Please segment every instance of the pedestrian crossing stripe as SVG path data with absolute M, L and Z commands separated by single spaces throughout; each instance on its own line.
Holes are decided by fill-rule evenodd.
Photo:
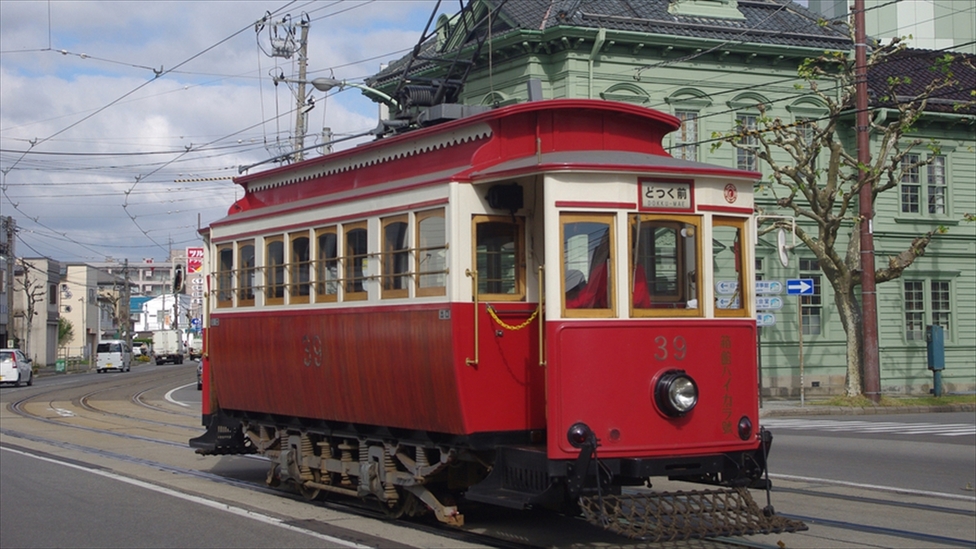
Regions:
M 762 426 L 771 429 L 798 430 L 807 430 L 833 432 L 883 433 L 906 434 L 925 434 L 939 436 L 976 436 L 976 425 L 964 424 L 882 422 L 858 421 L 820 420 L 770 418 L 762 420 Z

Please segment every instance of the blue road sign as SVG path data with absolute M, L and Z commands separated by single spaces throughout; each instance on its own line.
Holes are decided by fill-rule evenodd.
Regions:
M 814 292 L 814 286 L 813 279 L 788 279 L 786 284 L 787 288 L 787 295 L 812 295 Z

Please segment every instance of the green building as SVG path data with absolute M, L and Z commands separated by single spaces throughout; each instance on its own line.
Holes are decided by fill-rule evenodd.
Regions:
M 853 57 L 850 32 L 844 21 L 823 23 L 823 17 L 787 0 L 490 0 L 480 0 L 452 18 L 444 17 L 423 43 L 418 57 L 397 60 L 366 83 L 391 95 L 399 91 L 401 115 L 414 108 L 399 76 L 409 71 L 412 85 L 428 82 L 439 86 L 444 97 L 465 105 L 500 106 L 536 98 L 596 98 L 633 103 L 669 113 L 683 121 L 682 128 L 667 138 L 672 156 L 763 172 L 764 182 L 757 194 L 757 206 L 768 216 L 792 214 L 776 207 L 773 188 L 765 182 L 771 171 L 751 150 L 724 145 L 716 148 L 714 136 L 757 127 L 763 115 L 798 125 L 823 118 L 827 106 L 807 88 L 796 72 L 803 61 L 829 51 Z M 877 198 L 874 225 L 877 268 L 909 246 L 916 237 L 936 227 L 949 230 L 936 236 L 923 255 L 897 279 L 878 285 L 880 372 L 883 394 L 929 393 L 933 377 L 926 365 L 925 327 L 934 324 L 945 328 L 946 369 L 942 377 L 946 393 L 976 391 L 976 224 L 962 219 L 976 212 L 976 113 L 969 92 L 976 87 L 972 55 L 957 66 L 957 86 L 931 101 L 912 138 L 922 138 L 938 148 L 917 147 L 912 154 L 937 156 L 931 163 L 906 175 Z M 768 282 L 812 278 L 815 293 L 801 297 L 772 293 L 764 320 L 760 344 L 763 392 L 767 396 L 796 396 L 802 392 L 809 397 L 844 393 L 846 372 L 846 339 L 831 288 L 814 254 L 801 244 L 788 253 L 788 267 L 780 261 L 775 232 L 758 242 L 757 275 Z M 909 51 L 893 71 L 910 71 L 923 81 L 939 52 Z M 849 150 L 854 151 L 854 115 L 837 132 Z M 877 119 L 894 114 L 876 92 L 871 114 Z M 874 89 L 899 72 L 880 71 L 870 74 Z M 852 222 L 840 234 L 846 240 Z M 847 244 L 842 239 L 837 248 L 843 253 Z

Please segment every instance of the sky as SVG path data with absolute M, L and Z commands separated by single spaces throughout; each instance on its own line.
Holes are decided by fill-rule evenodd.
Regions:
M 244 191 L 231 181 L 241 166 L 250 166 L 291 150 L 295 121 L 295 85 L 274 84 L 272 75 L 298 78 L 297 57 L 272 57 L 271 39 L 286 37 L 284 21 L 309 21 L 307 80 L 322 76 L 357 82 L 378 71 L 381 65 L 402 57 L 416 44 L 437 2 L 432 0 L 252 1 L 160 1 L 0 0 L 0 215 L 13 217 L 17 224 L 16 257 L 47 257 L 64 262 L 101 262 L 107 258 L 164 261 L 172 251 L 202 244 L 197 229 L 225 216 L 228 208 Z M 353 88 L 325 93 L 310 88 L 316 106 L 308 114 L 305 147 L 320 143 L 324 126 L 340 137 L 365 132 L 377 126 L 377 105 Z M 457 12 L 461 4 L 456 0 L 446 0 L 439 11 Z M 251 168 L 249 174 L 275 166 L 273 162 Z M 356 145 L 353 139 L 337 149 Z

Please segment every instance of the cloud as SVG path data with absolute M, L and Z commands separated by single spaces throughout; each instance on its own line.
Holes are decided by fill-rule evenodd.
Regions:
M 272 85 L 270 74 L 297 75 L 295 60 L 267 57 L 269 25 L 257 34 L 255 23 L 270 11 L 278 21 L 287 13 L 298 22 L 303 13 L 280 8 L 305 9 L 309 20 L 309 77 L 328 76 L 359 81 L 415 44 L 435 2 L 431 1 L 357 1 L 304 3 L 206 1 L 202 2 L 21 2 L 4 0 L 0 28 L 0 165 L 3 172 L 2 216 L 14 216 L 20 229 L 17 256 L 47 256 L 64 261 L 101 261 L 105 256 L 165 259 L 170 244 L 175 250 L 198 243 L 197 226 L 222 218 L 241 190 L 230 181 L 241 166 L 263 161 L 291 147 L 295 102 L 291 87 Z M 322 127 L 329 127 L 339 137 L 376 127 L 376 105 L 352 89 L 336 94 L 313 92 L 317 106 L 309 113 L 306 146 L 320 142 Z

